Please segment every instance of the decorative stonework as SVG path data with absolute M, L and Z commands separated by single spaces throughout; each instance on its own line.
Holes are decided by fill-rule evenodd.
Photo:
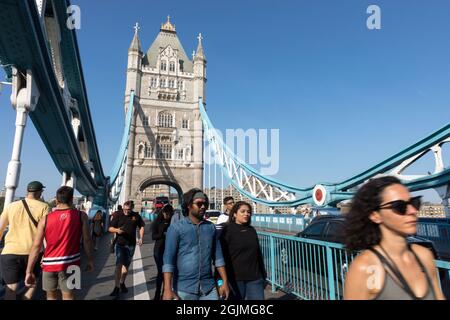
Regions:
M 161 25 L 161 30 L 147 54 L 138 59 L 134 50 L 129 50 L 129 65 L 127 75 L 127 83 L 126 102 L 130 90 L 135 90 L 137 115 L 136 126 L 130 137 L 130 145 L 125 197 L 136 201 L 136 209 L 140 209 L 140 200 L 143 193 L 143 186 L 147 188 L 154 182 L 160 184 L 168 184 L 184 192 L 191 188 L 196 187 L 202 188 L 203 176 L 203 129 L 198 110 L 198 101 L 201 96 L 205 102 L 205 90 L 206 78 L 201 76 L 206 74 L 206 62 L 202 59 L 194 61 L 188 58 L 178 40 L 175 27 L 168 16 L 167 21 Z M 198 48 L 199 55 L 204 56 L 201 35 L 198 40 L 200 44 Z M 140 26 L 136 25 L 133 43 L 140 42 L 137 32 Z M 190 72 L 185 71 L 188 65 Z

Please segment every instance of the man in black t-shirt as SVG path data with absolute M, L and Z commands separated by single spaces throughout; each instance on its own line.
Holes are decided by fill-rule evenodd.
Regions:
M 123 293 L 129 292 L 125 285 L 125 280 L 134 254 L 136 243 L 136 231 L 139 227 L 139 232 L 138 245 L 142 247 L 143 241 L 145 223 L 139 214 L 132 211 L 134 205 L 132 201 L 126 201 L 123 206 L 123 214 L 120 214 L 114 217 L 110 225 L 109 232 L 115 233 L 117 238 L 115 247 L 116 259 L 115 282 L 115 287 L 113 291 L 110 295 L 113 296 L 118 296 L 120 291 Z

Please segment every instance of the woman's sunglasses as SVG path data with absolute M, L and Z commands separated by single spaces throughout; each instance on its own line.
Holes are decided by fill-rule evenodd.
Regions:
M 416 210 L 420 210 L 421 204 L 421 200 L 422 196 L 412 197 L 409 201 L 400 200 L 392 201 L 379 206 L 374 210 L 386 209 L 390 209 L 394 211 L 396 213 L 400 215 L 405 215 L 407 211 L 407 208 L 409 204 L 413 206 Z

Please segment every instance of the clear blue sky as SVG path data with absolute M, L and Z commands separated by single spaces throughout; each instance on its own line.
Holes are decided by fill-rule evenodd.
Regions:
M 280 128 L 280 170 L 275 178 L 299 186 L 310 186 L 323 181 L 338 182 L 368 168 L 447 124 L 450 119 L 450 3 L 444 0 L 416 1 L 345 0 L 271 1 L 262 0 L 240 1 L 164 1 L 132 0 L 128 1 L 72 0 L 82 9 L 82 29 L 77 32 L 93 120 L 104 170 L 108 174 L 113 164 L 122 133 L 127 50 L 131 42 L 135 21 L 141 24 L 140 36 L 144 51 L 148 50 L 166 16 L 170 14 L 188 57 L 197 45 L 197 34 L 201 31 L 207 60 L 207 95 L 208 111 L 216 128 Z M 62 181 L 30 121 L 26 132 L 22 159 L 23 165 L 18 195 L 22 194 L 27 182 L 36 179 L 43 181 L 49 188 L 45 196 L 50 197 Z M 0 182 L 4 182 L 13 139 L 15 113 L 9 104 L 9 87 L 0 97 Z M 382 12 L 382 29 L 370 31 L 366 28 L 367 8 L 371 4 L 380 5 Z M 450 151 L 447 145 L 444 156 L 450 160 Z

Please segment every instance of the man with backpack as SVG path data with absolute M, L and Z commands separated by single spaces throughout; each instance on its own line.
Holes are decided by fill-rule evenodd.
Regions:
M 48 213 L 49 209 L 48 205 L 44 202 L 40 201 L 44 187 L 40 181 L 31 181 L 27 187 L 27 195 L 25 199 L 13 202 L 4 208 L 0 218 L 0 240 L 7 226 L 10 226 L 5 239 L 5 245 L 0 257 L 3 280 L 6 285 L 5 296 L 5 300 L 15 300 L 20 280 L 24 280 L 30 251 L 37 229 L 39 221 Z M 28 288 L 23 295 L 23 299 L 28 300 L 32 298 L 36 288 Z M 38 277 L 40 273 L 40 267 L 38 263 L 34 269 L 35 276 Z

